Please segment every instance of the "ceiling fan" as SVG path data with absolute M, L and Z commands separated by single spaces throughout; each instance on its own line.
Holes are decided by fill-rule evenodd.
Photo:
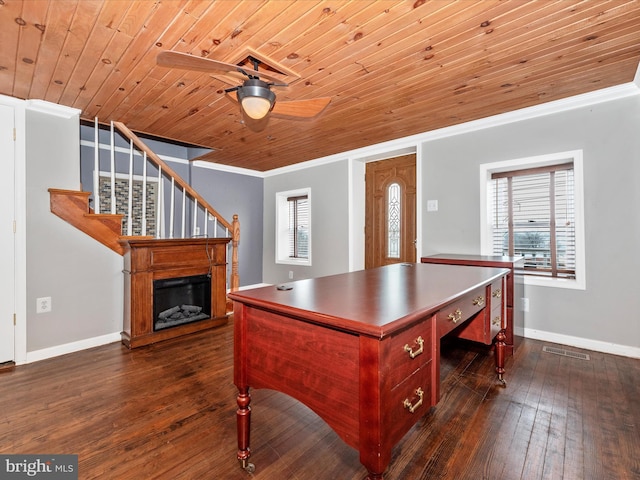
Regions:
M 248 69 L 241 65 L 232 64 L 206 58 L 173 51 L 163 51 L 157 55 L 156 61 L 159 66 L 211 73 L 218 72 L 224 72 L 237 78 L 237 74 L 241 75 L 240 80 L 242 84 L 225 90 L 227 98 L 238 103 L 246 125 L 255 130 L 261 130 L 265 126 L 271 114 L 277 117 L 290 119 L 303 118 L 313 118 L 322 112 L 331 101 L 331 97 L 323 97 L 303 100 L 285 101 L 276 101 L 276 96 L 271 87 L 288 87 L 287 83 L 282 83 L 282 76 L 258 69 L 262 62 L 256 58 L 248 57 L 253 65 L 253 70 Z M 236 92 L 236 99 L 229 95 L 231 92 Z

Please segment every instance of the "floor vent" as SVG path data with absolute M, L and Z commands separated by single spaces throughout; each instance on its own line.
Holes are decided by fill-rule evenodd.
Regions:
M 560 348 L 553 347 L 549 346 L 543 346 L 543 352 L 569 357 L 585 360 L 590 360 L 590 356 L 587 354 L 576 352 L 571 351 Z

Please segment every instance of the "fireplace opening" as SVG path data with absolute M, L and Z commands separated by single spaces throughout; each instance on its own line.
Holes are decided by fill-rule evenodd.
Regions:
M 160 330 L 210 318 L 211 308 L 211 278 L 207 275 L 197 275 L 185 277 L 155 280 L 153 282 L 154 331 Z

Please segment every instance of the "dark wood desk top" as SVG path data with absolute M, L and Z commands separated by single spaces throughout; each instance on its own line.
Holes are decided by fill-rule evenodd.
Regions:
M 421 261 L 440 262 L 445 263 L 445 261 L 474 262 L 482 262 L 486 264 L 492 263 L 490 264 L 509 266 L 509 267 L 525 259 L 521 256 L 482 255 L 472 254 L 436 254 L 425 257 L 421 257 Z
M 453 300 L 506 274 L 506 269 L 414 263 L 390 265 L 383 267 L 287 283 L 291 290 L 279 290 L 274 286 L 231 292 L 229 297 L 246 305 L 273 311 L 306 321 L 358 334 L 383 338 L 436 311 Z

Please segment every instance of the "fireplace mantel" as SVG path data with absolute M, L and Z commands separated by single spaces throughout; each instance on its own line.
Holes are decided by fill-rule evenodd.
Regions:
M 128 348 L 132 348 L 226 324 L 228 320 L 226 309 L 226 254 L 227 244 L 232 238 L 167 239 L 129 238 L 120 241 L 124 248 L 124 319 L 122 341 Z M 210 318 L 157 331 L 153 329 L 153 280 L 200 275 L 211 274 L 211 309 Z

